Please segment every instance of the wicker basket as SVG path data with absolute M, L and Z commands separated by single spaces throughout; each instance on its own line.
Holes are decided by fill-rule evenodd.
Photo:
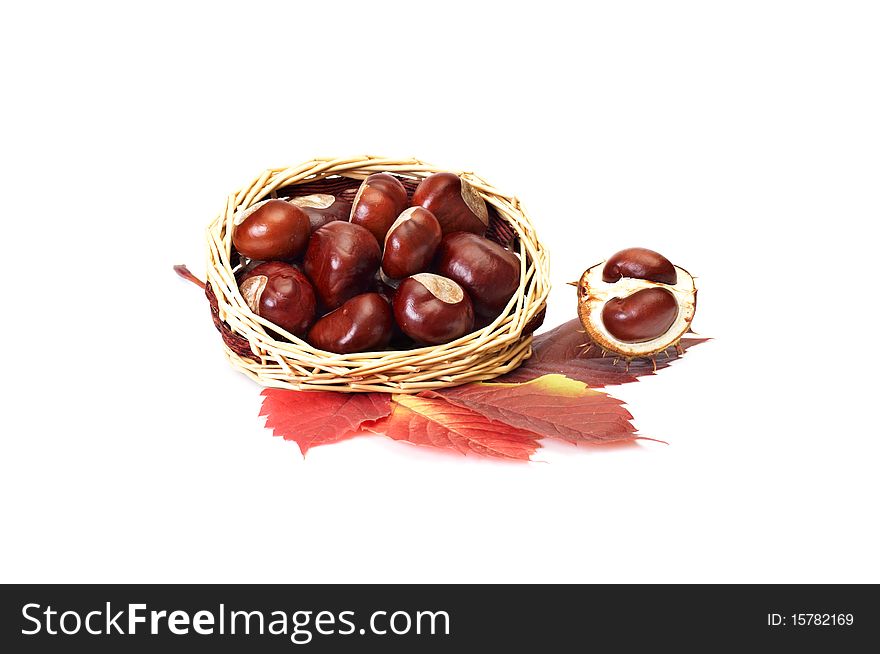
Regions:
M 446 344 L 416 349 L 340 355 L 319 350 L 287 333 L 285 341 L 272 337 L 277 328 L 251 311 L 238 290 L 235 275 L 241 264 L 232 253 L 231 236 L 235 211 L 267 198 L 316 193 L 355 193 L 362 179 L 375 172 L 389 172 L 399 177 L 410 195 L 422 178 L 442 170 L 414 159 L 404 160 L 365 156 L 342 159 L 315 159 L 293 167 L 268 170 L 227 198 L 225 209 L 207 228 L 208 262 L 206 293 L 211 304 L 214 321 L 224 340 L 225 352 L 232 365 L 266 387 L 357 392 L 411 393 L 493 378 L 515 369 L 531 352 L 532 333 L 543 321 L 549 286 L 547 254 L 516 197 L 501 193 L 473 173 L 461 173 L 486 200 L 490 216 L 488 237 L 519 252 L 522 262 L 520 287 L 500 316 L 487 326 Z

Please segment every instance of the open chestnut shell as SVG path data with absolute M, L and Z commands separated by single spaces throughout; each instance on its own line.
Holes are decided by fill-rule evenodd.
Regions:
M 341 354 L 379 350 L 385 348 L 390 341 L 392 334 L 393 320 L 391 308 L 387 300 L 377 293 L 364 293 L 348 300 L 338 308 L 319 319 L 308 332 L 307 341 L 313 346 L 320 349 Z
M 298 268 L 283 262 L 265 262 L 254 267 L 245 273 L 239 281 L 239 289 L 245 301 L 253 312 L 295 336 L 302 336 L 313 322 L 316 310 L 316 299 L 312 286 L 307 278 Z
M 291 260 L 302 254 L 308 243 L 310 231 L 309 217 L 302 209 L 283 200 L 272 199 L 258 203 L 247 209 L 238 212 L 233 220 L 235 224 L 232 236 L 233 245 L 238 252 L 248 258 L 258 260 Z
M 347 300 L 366 291 L 373 283 L 373 277 L 378 270 L 381 256 L 379 246 L 372 234 L 365 228 L 349 222 L 333 221 L 316 230 L 312 235 L 304 259 L 304 271 L 313 284 L 319 300 L 324 308 L 331 310 L 340 306 Z
M 440 224 L 444 234 L 459 231 L 471 232 L 481 236 L 485 234 L 489 223 L 487 206 L 484 200 L 466 179 L 452 173 L 442 172 L 433 174 L 421 181 L 413 194 L 412 205 L 425 207 L 434 214 Z
M 496 317 L 507 304 L 519 287 L 520 281 L 520 260 L 514 253 L 487 239 L 469 232 L 454 232 L 444 236 L 437 253 L 436 272 L 455 281 L 462 286 L 472 299 L 476 314 L 481 317 Z
M 474 323 L 474 313 L 470 298 L 461 286 L 452 280 L 432 273 L 420 273 L 404 279 L 395 292 L 393 299 L 393 311 L 395 319 L 403 333 L 419 343 L 433 345 L 450 342 L 472 331 Z
M 682 268 L 675 266 L 659 253 L 643 248 L 628 248 L 617 253 L 607 260 L 586 270 L 578 283 L 578 315 L 590 339 L 604 350 L 628 359 L 653 356 L 679 343 L 681 338 L 689 329 L 695 313 L 697 292 L 692 275 Z
M 399 279 L 428 270 L 442 238 L 442 232 L 438 221 L 429 210 L 416 206 L 403 211 L 388 231 L 385 239 L 382 263 L 382 269 L 386 276 L 392 279 Z
M 377 173 L 369 176 L 365 179 L 358 190 L 352 205 L 350 216 L 350 222 L 365 228 L 372 234 L 378 244 L 382 244 L 388 231 L 391 226 L 408 205 L 408 199 L 406 189 L 398 179 L 387 173 Z

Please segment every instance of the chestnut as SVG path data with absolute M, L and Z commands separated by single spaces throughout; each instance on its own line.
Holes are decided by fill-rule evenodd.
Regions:
M 382 270 L 388 278 L 399 279 L 428 270 L 442 237 L 442 233 L 439 223 L 430 211 L 421 207 L 412 207 L 403 211 L 388 231 L 385 238 L 382 262 Z
M 259 260 L 293 259 L 299 256 L 306 248 L 310 232 L 309 216 L 300 208 L 282 200 L 273 199 L 260 203 L 240 212 L 236 217 L 232 238 L 233 245 L 238 252 L 248 258 Z
M 438 249 L 436 268 L 438 273 L 455 281 L 463 287 L 473 301 L 475 313 L 482 317 L 496 317 L 519 288 L 520 280 L 520 260 L 514 253 L 487 239 L 469 232 L 454 232 L 444 236 Z
M 351 223 L 364 227 L 372 233 L 378 244 L 382 244 L 388 230 L 408 204 L 408 199 L 406 189 L 398 179 L 387 173 L 377 173 L 369 176 L 365 179 L 358 190 L 351 209 L 350 218 Z
M 338 221 L 347 221 L 350 215 L 352 204 L 339 196 L 328 194 L 313 194 L 289 199 L 290 203 L 302 209 L 308 216 L 312 233 L 329 222 Z
M 471 301 L 464 289 L 453 280 L 431 273 L 420 273 L 404 279 L 393 296 L 393 311 L 396 322 L 404 333 L 417 342 L 432 345 L 446 343 L 472 331 L 474 323 L 474 314 Z
M 265 262 L 246 272 L 239 283 L 239 289 L 247 304 L 254 313 L 268 320 L 284 330 L 297 336 L 302 336 L 313 322 L 316 310 L 316 300 L 314 291 L 308 279 L 298 268 L 283 262 Z
M 386 347 L 390 341 L 392 334 L 393 319 L 391 309 L 387 301 L 377 293 L 364 293 L 348 300 L 339 307 L 318 320 L 312 327 L 307 336 L 307 341 L 316 348 L 340 354 L 378 350 Z
M 304 271 L 313 284 L 318 298 L 323 306 L 329 310 L 337 308 L 347 300 L 368 290 L 378 269 L 381 255 L 378 244 L 369 231 L 363 227 L 347 222 L 335 221 L 327 224 L 315 231 L 310 240 L 304 259 Z
M 618 340 L 631 343 L 648 341 L 666 333 L 676 320 L 679 310 L 678 303 L 672 293 L 661 287 L 653 287 L 640 290 L 628 296 L 608 300 L 602 310 L 602 320 L 608 332 Z
M 641 279 L 666 284 L 675 285 L 677 281 L 677 274 L 674 266 L 665 256 L 646 248 L 635 247 L 622 250 L 616 253 L 606 261 L 603 271 L 602 280 L 609 283 L 613 283 L 623 278 Z
M 485 234 L 489 223 L 486 203 L 470 183 L 454 173 L 436 173 L 424 179 L 415 190 L 411 205 L 424 207 L 432 212 L 440 224 L 444 234 L 459 231 L 471 232 L 481 236 Z

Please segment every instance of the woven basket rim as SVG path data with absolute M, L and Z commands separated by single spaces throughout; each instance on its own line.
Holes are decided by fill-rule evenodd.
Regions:
M 208 245 L 207 282 L 216 297 L 216 323 L 249 343 L 252 356 L 243 356 L 232 349 L 224 337 L 224 351 L 232 365 L 263 385 L 284 388 L 358 391 L 413 392 L 491 378 L 512 370 L 531 353 L 531 332 L 524 329 L 543 314 L 549 289 L 548 256 L 517 196 L 500 192 L 474 172 L 433 166 L 415 158 L 401 159 L 363 155 L 344 158 L 316 158 L 295 166 L 268 169 L 227 197 L 226 205 L 205 231 Z M 387 172 L 416 181 L 436 172 L 454 172 L 466 179 L 516 234 L 523 264 L 519 288 L 504 311 L 489 325 L 446 344 L 412 349 L 337 354 L 319 350 L 253 313 L 241 296 L 235 278 L 236 269 L 230 262 L 232 222 L 236 211 L 273 196 L 277 189 L 337 176 L 360 180 L 375 172 Z M 268 328 L 282 335 L 287 340 L 275 340 Z

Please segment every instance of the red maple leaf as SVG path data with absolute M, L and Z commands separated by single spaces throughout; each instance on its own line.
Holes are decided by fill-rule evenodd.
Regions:
M 421 394 L 427 397 L 441 397 L 449 402 L 484 415 L 491 420 L 529 431 L 541 437 L 557 438 L 576 443 L 606 443 L 636 439 L 635 429 L 630 421 L 632 416 L 623 406 L 621 401 L 602 392 L 591 389 L 581 382 L 556 374 L 543 376 L 525 383 L 506 383 L 480 382 Z
M 461 453 L 521 460 L 528 460 L 540 445 L 536 434 L 507 424 L 492 421 L 481 414 L 451 403 L 439 397 L 427 397 L 411 395 L 395 395 L 391 415 L 365 428 L 372 432 L 386 435 L 393 439 L 420 445 L 449 449 Z
M 383 418 L 391 412 L 391 398 L 385 393 L 354 393 L 307 391 L 297 391 L 285 389 L 264 389 L 260 416 L 267 416 L 266 427 L 273 430 L 273 434 L 296 442 L 304 456 L 311 447 L 336 442 L 356 435 L 364 424 Z

